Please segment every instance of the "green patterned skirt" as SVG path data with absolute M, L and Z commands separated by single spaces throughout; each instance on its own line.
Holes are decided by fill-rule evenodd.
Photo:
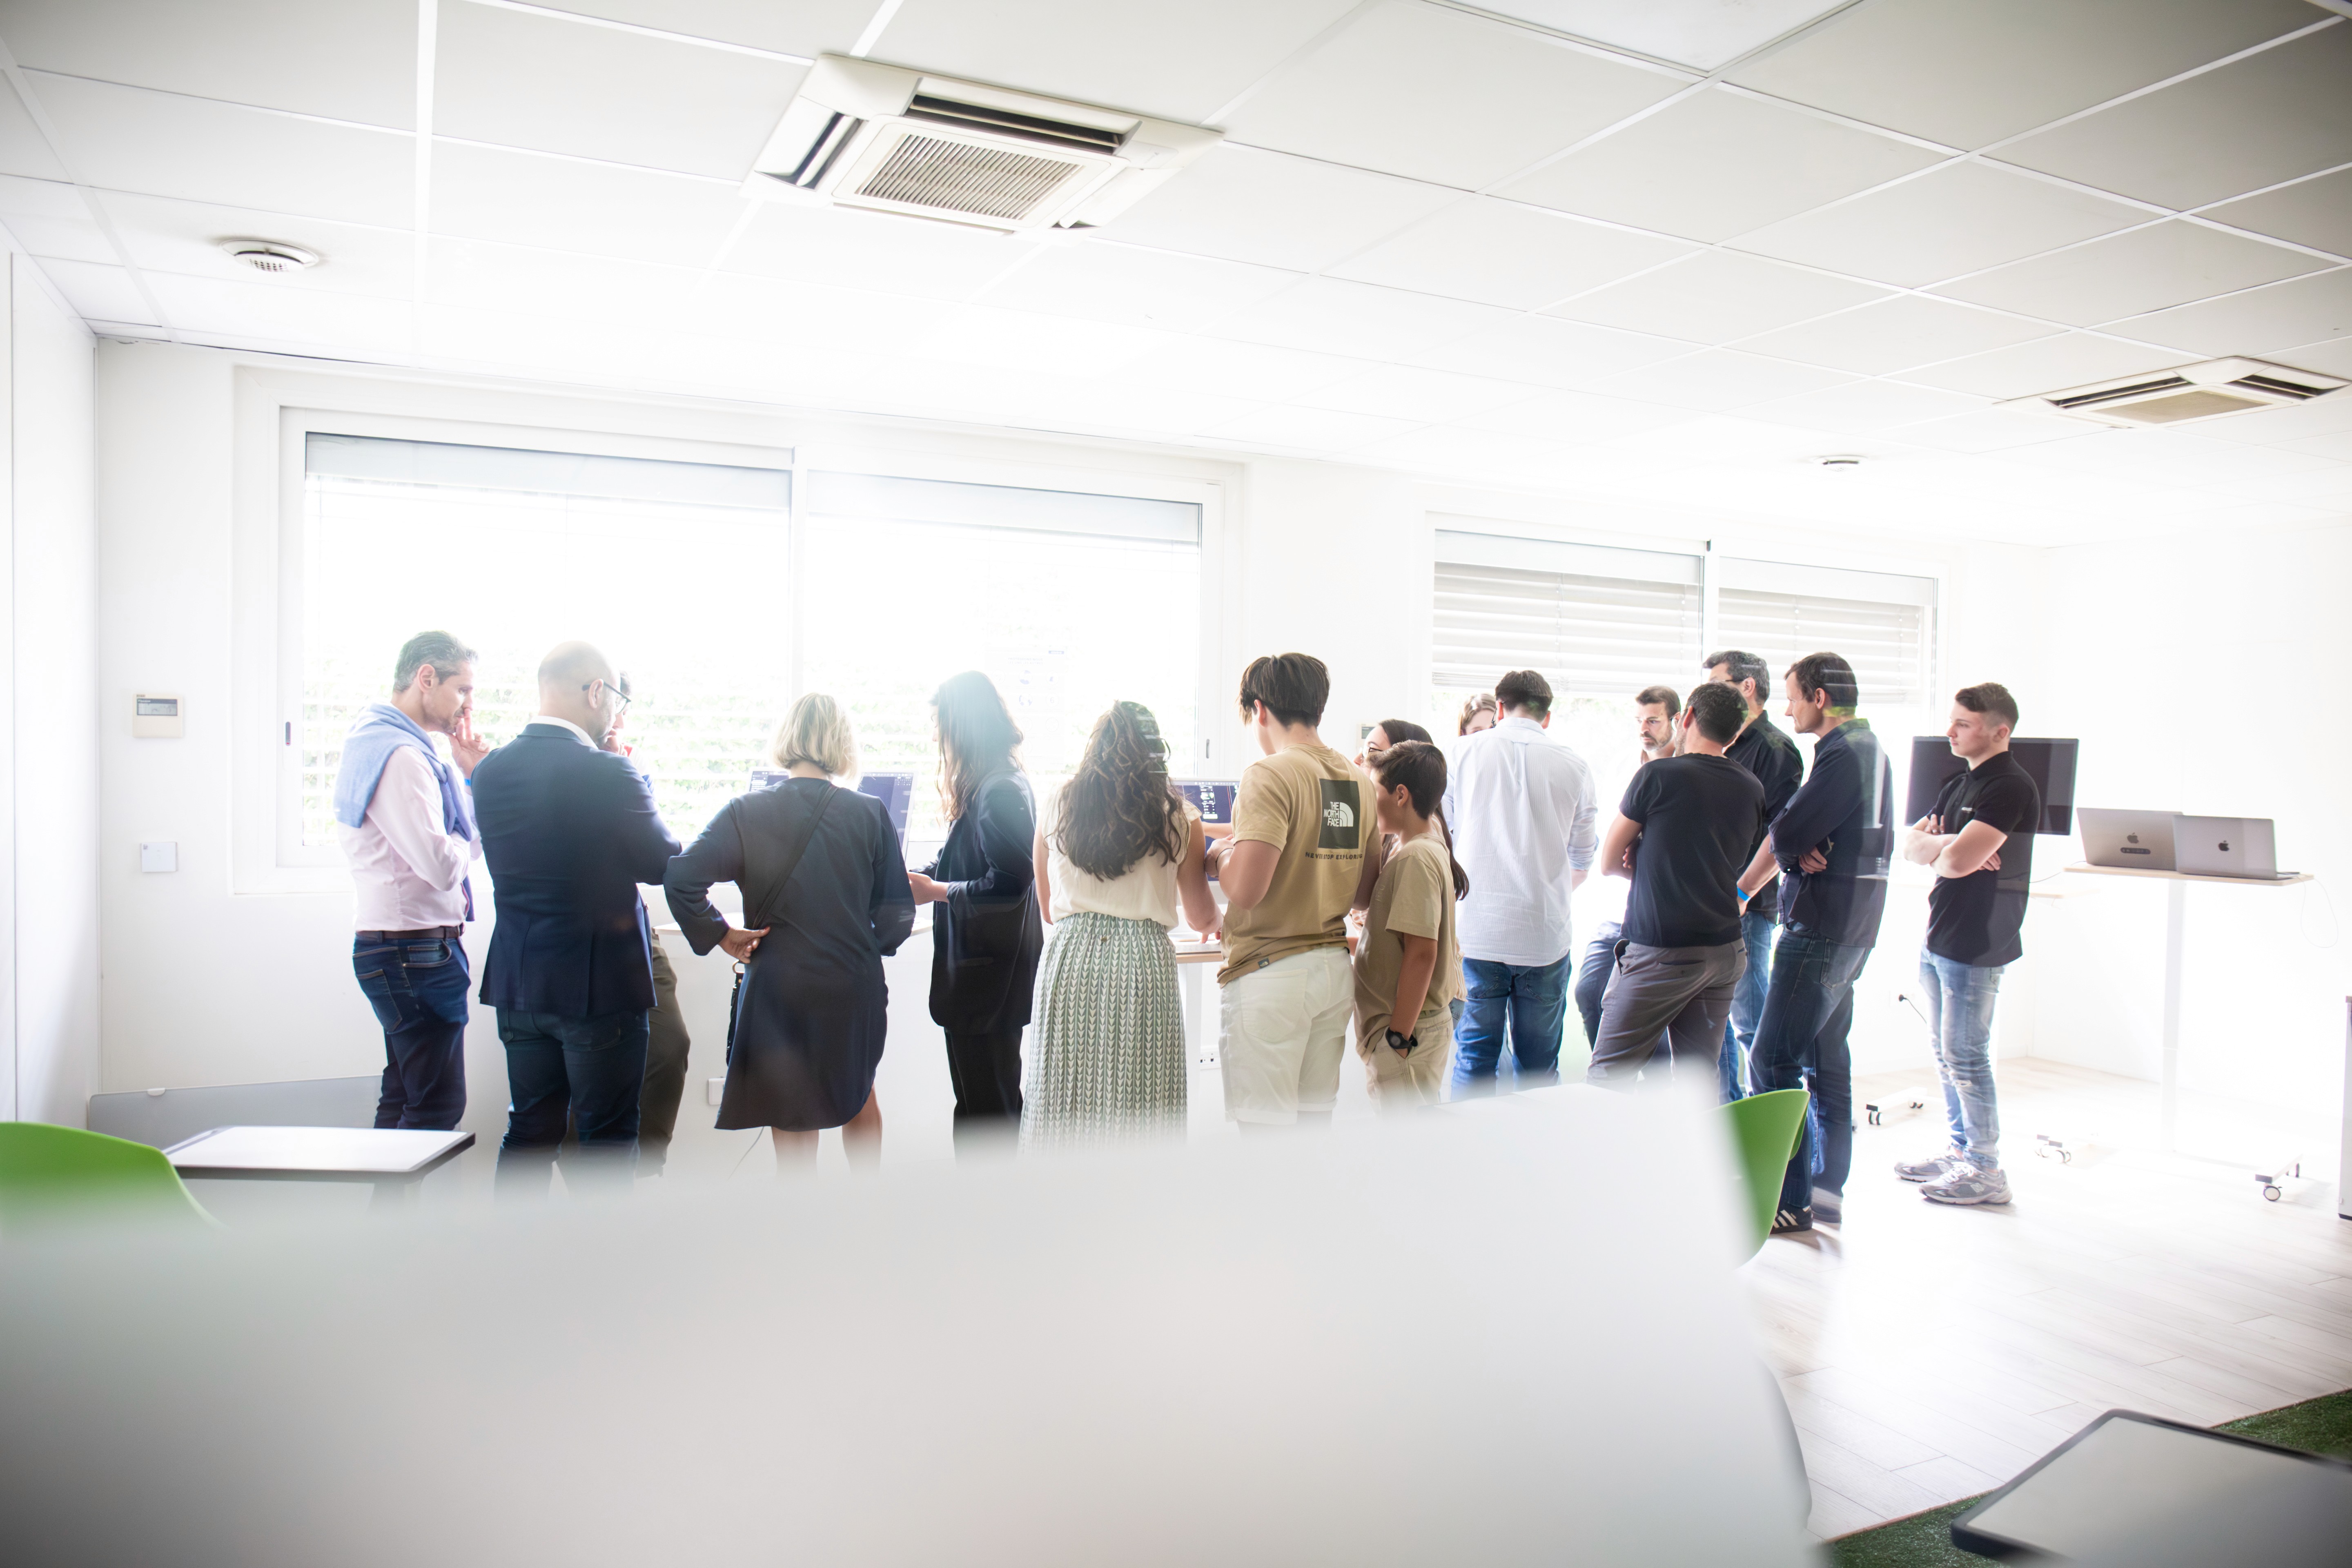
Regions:
M 1076 1148 L 1184 1133 L 1188 1113 L 1185 1045 L 1173 951 L 1168 934 L 1158 923 L 1084 911 L 1055 921 L 1039 973 L 1020 1141 L 1024 1149 Z

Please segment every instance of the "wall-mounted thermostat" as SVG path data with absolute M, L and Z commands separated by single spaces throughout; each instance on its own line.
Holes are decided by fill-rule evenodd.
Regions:
M 135 694 L 132 733 L 135 738 L 184 738 L 184 724 L 181 699 L 173 695 Z

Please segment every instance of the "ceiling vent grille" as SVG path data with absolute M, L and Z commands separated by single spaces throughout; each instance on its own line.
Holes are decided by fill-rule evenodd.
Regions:
M 842 57 L 824 56 L 815 63 L 745 184 L 746 193 L 781 200 L 856 206 L 1012 231 L 1095 226 L 1108 221 L 1223 139 L 1220 132 Z
M 2133 377 L 2011 401 L 2001 406 L 2034 408 L 2124 428 L 2171 425 L 2308 401 L 2341 389 L 2348 384 L 2342 379 L 2239 357 L 2187 366 L 2158 375 Z

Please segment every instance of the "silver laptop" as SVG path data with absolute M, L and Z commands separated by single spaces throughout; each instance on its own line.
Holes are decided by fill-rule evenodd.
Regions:
M 2177 869 L 2186 874 L 2238 878 L 2255 880 L 2281 880 L 2295 874 L 2280 872 L 2275 866 L 2274 827 L 2273 819 L 2177 816 L 2173 826 Z
M 2078 807 L 2079 826 L 2088 863 L 2093 866 L 2145 870 L 2176 870 L 2174 839 L 2175 813 Z

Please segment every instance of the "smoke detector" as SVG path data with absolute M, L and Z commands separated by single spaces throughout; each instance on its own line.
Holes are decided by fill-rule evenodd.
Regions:
M 220 247 L 233 258 L 264 273 L 279 274 L 305 269 L 319 265 L 322 258 L 316 251 L 284 242 L 253 239 L 230 239 L 220 242 Z
M 773 199 L 851 206 L 1013 232 L 1094 226 L 1108 222 L 1223 140 L 1219 132 L 838 56 L 818 58 L 744 184 L 744 193 Z
M 2306 402 L 2346 387 L 2344 379 L 2244 358 L 2229 358 L 2200 363 L 2158 374 L 2126 377 L 2068 390 L 2011 400 L 1997 406 L 2054 413 L 2118 427 L 2141 427 L 2185 423 L 2277 405 Z

